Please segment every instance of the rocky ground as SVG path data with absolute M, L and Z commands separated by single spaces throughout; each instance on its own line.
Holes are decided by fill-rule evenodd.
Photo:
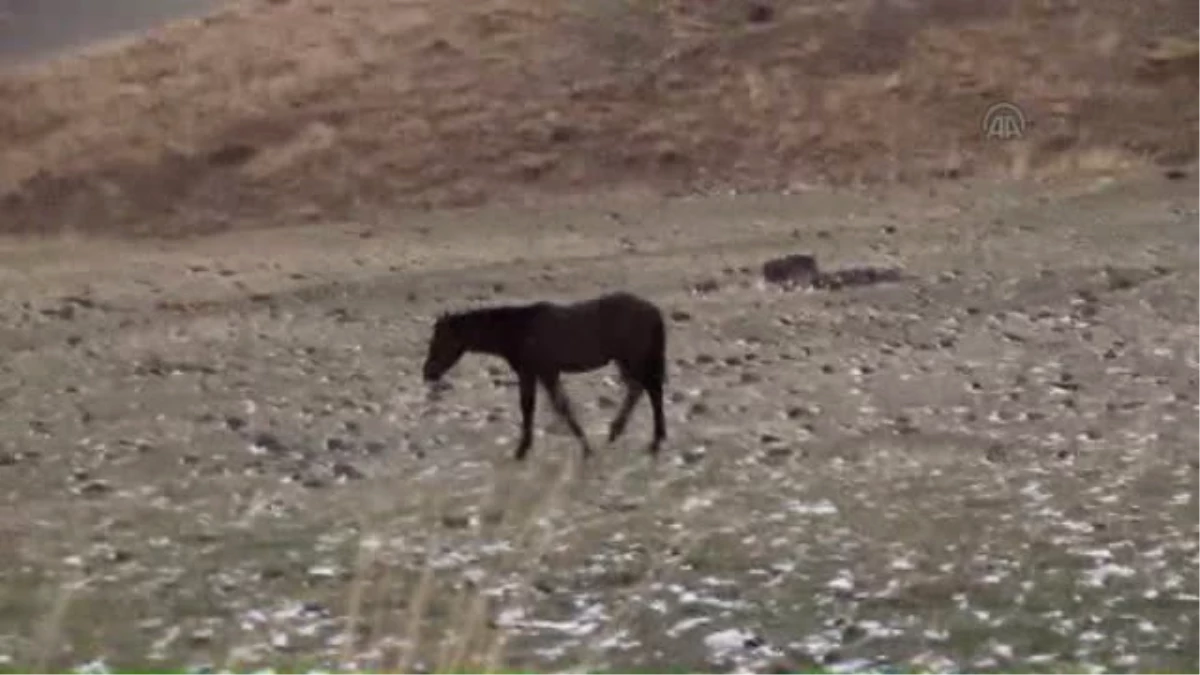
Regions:
M 1195 672 L 1197 659 L 1197 199 L 1194 183 L 1149 171 L 1107 181 L 952 184 L 937 192 L 888 189 L 676 200 L 583 200 L 572 207 L 479 210 L 221 235 L 193 242 L 105 243 L 78 239 L 6 240 L 0 247 L 0 535 L 0 660 L 6 668 L 225 668 L 554 669 L 849 670 Z M 626 437 L 581 468 L 576 445 L 539 401 L 538 436 L 527 465 L 510 461 L 518 422 L 513 377 L 492 359 L 468 356 L 450 375 L 454 390 L 430 402 L 418 374 L 432 315 L 445 309 L 537 298 L 572 299 L 619 287 L 645 294 L 670 314 L 669 442 L 657 463 L 647 459 L 648 410 L 639 407 Z M 902 267 L 904 280 L 839 290 L 781 291 L 760 282 L 762 261 L 791 251 L 815 253 L 823 270 L 862 264 Z M 609 371 L 566 379 L 581 416 L 597 442 L 621 393 Z

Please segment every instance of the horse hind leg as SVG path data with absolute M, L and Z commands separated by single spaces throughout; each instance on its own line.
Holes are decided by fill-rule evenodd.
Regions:
M 533 376 L 524 372 L 518 373 L 519 381 L 519 399 L 521 418 L 521 436 L 514 455 L 516 460 L 525 460 L 532 443 L 532 427 L 536 404 L 536 381 Z
M 580 441 L 585 458 L 592 454 L 592 450 L 584 432 L 574 415 L 571 404 L 557 376 L 544 378 L 543 383 L 548 392 L 551 403 L 554 409 L 566 422 L 573 435 Z
M 663 389 L 661 380 L 647 386 L 647 391 L 653 411 L 653 438 L 649 448 L 650 454 L 656 454 L 666 437 L 666 431 L 665 416 L 663 410 Z
M 612 443 L 623 434 L 626 428 L 630 414 L 639 401 L 645 389 L 641 384 L 622 369 L 622 376 L 626 389 L 625 395 L 621 405 L 609 428 L 608 442 Z
M 653 416 L 653 438 L 648 451 L 652 454 L 657 454 L 662 442 L 666 437 L 666 426 L 663 405 L 663 392 L 666 376 L 665 352 L 660 334 L 656 351 L 648 360 L 647 367 L 644 374 L 644 385 L 652 406 Z

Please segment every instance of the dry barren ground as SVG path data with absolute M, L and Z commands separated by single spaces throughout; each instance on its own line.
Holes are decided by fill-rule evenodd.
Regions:
M 1105 182 L 961 184 L 935 194 L 902 191 L 587 203 L 550 210 L 485 210 L 254 232 L 172 244 L 11 240 L 0 247 L 0 399 L 5 421 L 0 435 L 0 659 L 9 667 L 475 669 L 754 669 L 1095 670 L 1196 672 L 1197 659 L 1197 200 L 1194 184 L 1151 173 Z M 417 372 L 431 315 L 446 308 L 541 297 L 571 299 L 620 286 L 646 295 L 670 312 L 669 444 L 658 463 L 647 459 L 648 411 L 639 408 L 627 436 L 586 469 L 539 401 L 539 435 L 527 466 L 509 461 L 516 428 L 515 388 L 498 362 L 470 356 L 451 374 L 455 387 L 442 401 L 428 402 Z M 904 282 L 837 291 L 783 293 L 759 287 L 754 272 L 765 257 L 791 251 L 815 251 L 823 265 L 896 264 L 913 276 Z M 567 379 L 594 439 L 620 395 L 609 373 Z

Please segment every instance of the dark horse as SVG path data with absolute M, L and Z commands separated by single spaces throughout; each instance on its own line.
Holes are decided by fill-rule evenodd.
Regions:
M 467 352 L 490 354 L 505 359 L 518 377 L 522 419 L 521 436 L 514 458 L 524 460 L 531 445 L 536 386 L 540 382 L 547 392 L 555 411 L 565 420 L 574 436 L 580 441 L 586 459 L 592 451 L 560 382 L 560 374 L 593 371 L 615 361 L 626 387 L 626 396 L 608 430 L 610 444 L 624 432 L 629 414 L 644 392 L 648 394 L 653 410 L 653 439 L 648 451 L 655 455 L 666 436 L 662 397 L 666 374 L 665 350 L 666 336 L 662 312 L 652 303 L 628 292 L 616 292 L 565 306 L 548 302 L 494 307 L 444 314 L 437 319 L 422 372 L 427 383 L 437 382 Z

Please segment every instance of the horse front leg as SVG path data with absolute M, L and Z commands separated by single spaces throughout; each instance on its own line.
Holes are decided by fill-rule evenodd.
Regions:
M 521 434 L 519 443 L 515 453 L 515 460 L 524 460 L 532 443 L 532 433 L 536 396 L 536 378 L 530 373 L 520 372 L 518 376 L 519 380 L 519 398 L 521 417 Z
M 644 391 L 642 386 L 630 379 L 625 379 L 626 391 L 623 401 L 616 415 L 610 424 L 608 442 L 612 443 L 624 433 L 631 412 L 640 399 Z
M 572 433 L 581 443 L 583 455 L 586 459 L 591 456 L 592 450 L 583 431 L 581 426 L 576 419 L 573 413 L 571 404 L 562 386 L 558 375 L 543 376 L 543 383 L 546 388 L 556 412 L 565 420 Z

